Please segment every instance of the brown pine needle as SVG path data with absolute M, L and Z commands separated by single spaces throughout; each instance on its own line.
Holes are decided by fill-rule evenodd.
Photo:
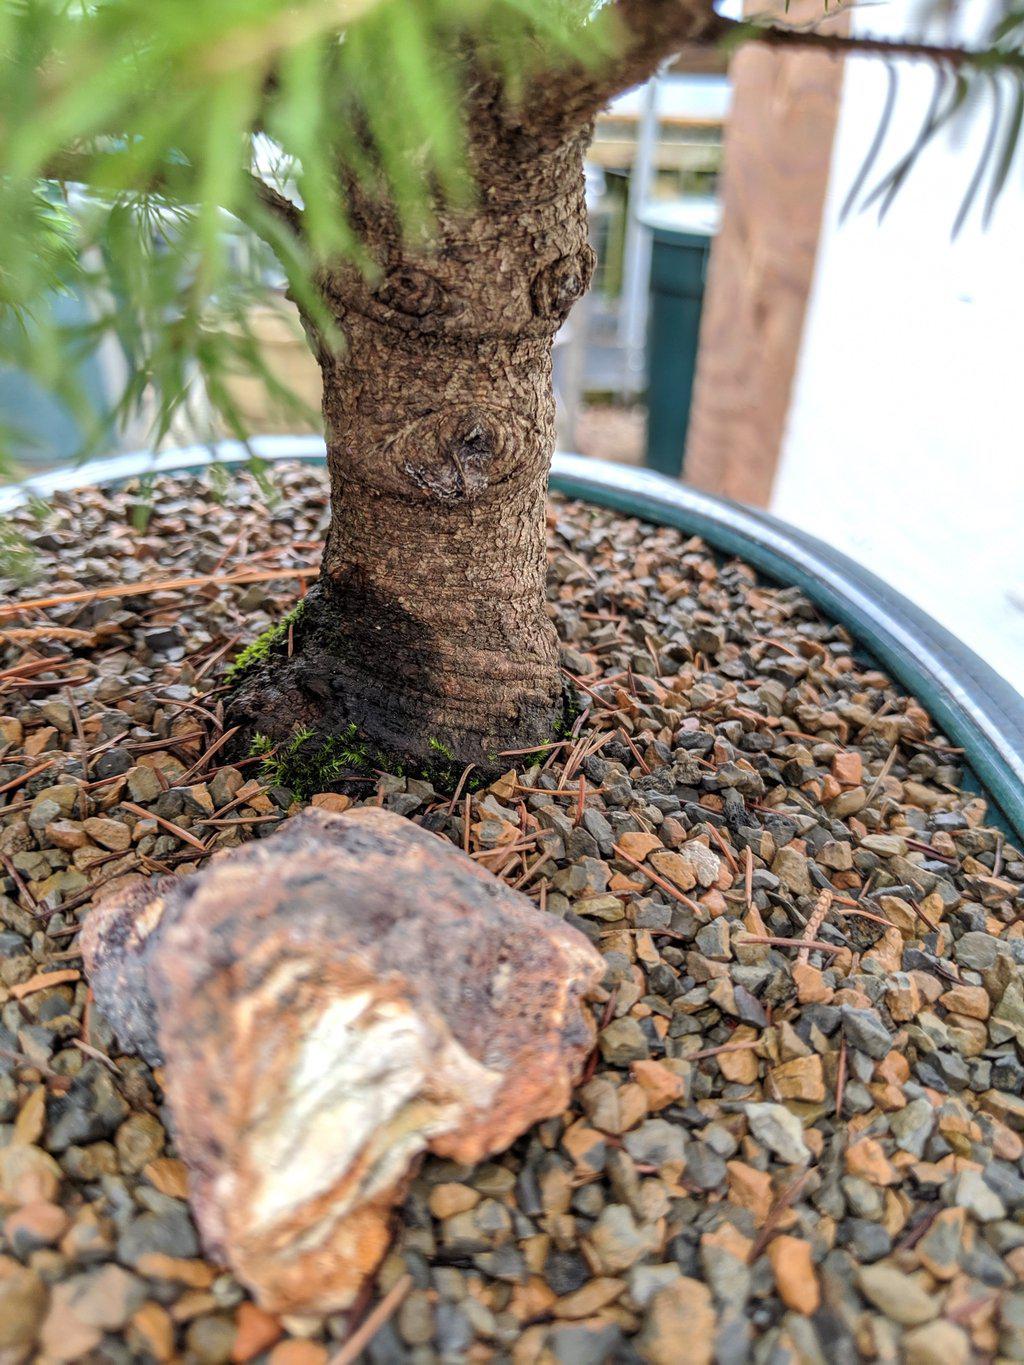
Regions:
M 703 915 L 705 912 L 698 902 L 689 897 L 627 853 L 617 844 L 613 844 L 613 848 L 616 854 L 639 871 L 652 882 L 663 890 L 674 899 L 685 905 L 696 913 Z
M 845 1036 L 841 1041 L 837 1066 L 835 1105 L 835 1111 L 837 1118 L 841 1118 L 845 1086 L 847 1058 L 847 1046 Z
M 455 809 L 469 775 L 476 764 L 470 763 L 464 769 L 449 804 L 447 814 L 451 816 Z
M 832 953 L 838 953 L 845 951 L 843 947 L 816 940 L 802 939 L 796 939 L 767 935 L 749 935 L 745 938 L 735 940 L 738 946 L 750 944 L 764 944 L 772 946 L 786 947 L 803 949 L 804 948 Z
M 595 690 L 595 689 L 565 669 L 561 670 L 575 685 L 579 687 L 585 692 L 602 707 L 608 710 L 614 711 L 618 709 L 615 704 L 601 697 Z
M 650 767 L 643 758 L 633 740 L 622 726 L 620 727 L 618 733 L 627 745 L 644 773 L 649 775 L 651 771 Z
M 200 759 L 177 780 L 177 785 L 183 785 L 201 770 L 205 765 L 237 732 L 240 727 L 235 726 L 223 733 L 200 758 Z
M 230 638 L 204 661 L 195 674 L 194 682 L 198 682 L 214 665 L 220 659 L 242 638 L 241 634 L 236 634 Z
M 563 740 L 559 741 L 547 741 L 541 744 L 525 748 L 514 749 L 503 751 L 499 751 L 498 756 L 516 756 L 537 753 L 547 753 L 552 750 L 568 747 L 570 741 Z
M 610 731 L 602 735 L 598 735 L 588 748 L 584 742 L 576 754 L 569 757 L 564 765 L 562 780 L 563 784 L 569 781 L 575 773 L 576 769 L 603 748 L 614 738 L 615 732 Z
M 54 972 L 43 972 L 37 973 L 25 981 L 14 985 L 9 988 L 10 994 L 15 1000 L 20 1000 L 43 989 L 63 984 L 69 984 L 79 981 L 82 973 L 76 969 L 65 969 Z
M 505 855 L 523 850 L 532 848 L 536 841 L 536 835 L 531 835 L 527 839 L 506 844 L 500 844 L 494 847 L 482 849 L 470 854 L 471 859 L 478 860 Z
M 121 806 L 144 819 L 152 819 L 169 833 L 203 853 L 207 852 L 206 846 L 189 832 L 178 825 L 140 806 L 128 801 L 121 801 Z
M 680 1059 L 690 1062 L 706 1059 L 720 1054 L 757 1049 L 760 1045 L 760 1040 L 746 1040 L 715 1046 L 685 1055 Z
M 38 913 L 38 904 L 10 858 L 7 854 L 0 854 L 0 860 L 30 909 L 34 913 Z
M 112 1074 L 119 1078 L 121 1074 L 114 1062 L 97 1048 L 79 1039 L 72 1039 L 70 1043 L 85 1054 L 93 1058 L 108 1069 Z
M 367 1316 L 359 1327 L 348 1338 L 340 1350 L 331 1359 L 328 1365 L 353 1365 L 380 1329 L 400 1306 L 412 1287 L 412 1277 L 405 1273 Z
M 33 777 L 53 766 L 57 760 L 54 759 L 36 766 L 25 773 L 8 781 L 0 786 L 0 794 L 15 789 L 27 782 Z M 5 808 L 4 815 L 11 814 L 11 808 Z
M 866 805 L 870 803 L 882 783 L 888 775 L 894 763 L 898 753 L 898 745 L 894 745 L 869 790 Z M 873 719 L 879 719 L 888 708 L 890 703 L 886 703 Z M 872 728 L 869 726 L 864 729 Z
M 517 889 L 521 890 L 533 877 L 535 873 L 539 871 L 541 867 L 551 860 L 553 856 L 551 853 L 545 853 L 532 865 L 526 869 L 519 879 L 513 885 L 513 889 Z
M 751 1248 L 748 1257 L 748 1264 L 754 1264 L 769 1243 L 781 1218 L 785 1212 L 799 1196 L 810 1177 L 811 1172 L 809 1168 L 795 1179 L 786 1189 L 772 1207 L 759 1234 Z
M 218 828 L 222 827 L 245 826 L 281 821 L 285 815 L 284 810 L 275 814 L 255 815 L 246 817 L 230 818 L 214 818 L 204 819 L 196 822 L 203 827 L 213 827 Z M 204 845 L 202 851 L 206 851 Z
M 707 827 L 710 835 L 718 845 L 730 869 L 734 875 L 738 873 L 739 867 L 733 852 L 728 843 L 712 822 L 708 820 Z
M 16 678 L 22 680 L 40 672 L 53 671 L 79 666 L 80 661 L 76 659 L 50 658 L 34 658 L 12 666 L 0 673 L 0 683 Z
M 298 566 L 286 569 L 258 570 L 240 570 L 226 574 L 210 574 L 113 585 L 18 601 L 0 606 L 0 621 L 28 612 L 54 606 L 91 601 L 148 595 L 158 592 L 210 586 L 229 586 L 300 577 L 316 573 L 316 566 Z
M 92 631 L 54 625 L 40 625 L 31 627 L 11 627 L 0 630 L 0 640 L 15 643 L 31 642 L 40 639 L 51 639 L 72 643 L 92 643 L 96 637 Z

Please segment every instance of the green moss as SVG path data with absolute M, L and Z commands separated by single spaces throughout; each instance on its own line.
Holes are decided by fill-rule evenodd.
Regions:
M 0 577 L 10 578 L 19 585 L 29 584 L 36 576 L 38 571 L 37 559 L 34 550 L 12 525 L 0 521 Z
M 314 730 L 302 728 L 274 749 L 254 748 L 266 738 L 258 735 L 253 738 L 254 754 L 267 754 L 260 770 L 261 781 L 269 785 L 287 788 L 300 800 L 307 800 L 316 793 L 328 790 L 349 778 L 365 775 L 372 770 L 372 760 L 377 757 L 360 739 L 357 727 L 351 723 L 343 732 L 317 739 Z
M 566 686 L 563 692 L 563 714 L 554 726 L 554 742 L 571 738 L 574 725 L 581 714 L 583 710 L 577 689 Z
M 265 661 L 277 653 L 286 645 L 290 628 L 300 621 L 304 608 L 305 602 L 302 598 L 289 612 L 255 639 L 238 654 L 227 670 L 226 676 L 228 680 L 234 682 L 256 665 Z
M 276 746 L 263 733 L 254 735 L 250 745 L 250 756 L 264 758 L 260 768 L 260 780 L 267 785 L 285 788 L 301 801 L 308 801 L 314 794 L 344 786 L 345 782 L 382 773 L 430 781 L 440 795 L 453 792 L 462 776 L 465 765 L 458 763 L 452 751 L 440 741 L 431 739 L 428 743 L 439 758 L 426 762 L 411 763 L 367 741 L 354 723 L 349 723 L 341 732 L 319 736 L 308 727 L 298 730 Z M 473 772 L 463 787 L 463 791 L 475 791 L 490 782 L 492 774 Z

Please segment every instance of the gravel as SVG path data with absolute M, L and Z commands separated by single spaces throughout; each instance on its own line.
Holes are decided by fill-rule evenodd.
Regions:
M 677 533 L 556 499 L 551 503 L 549 603 L 585 713 L 561 747 L 509 758 L 509 772 L 470 800 L 469 850 L 596 942 L 607 962 L 598 1046 L 572 1108 L 479 1169 L 427 1160 L 413 1183 L 372 1297 L 398 1290 L 365 1359 L 380 1361 L 665 1362 L 885 1359 L 923 1365 L 1024 1358 L 1024 857 L 967 784 L 960 756 L 922 710 L 801 596 Z M 302 1322 L 262 1314 L 223 1268 L 205 1261 L 187 1208 L 185 1175 L 164 1122 L 160 1077 L 142 1058 L 120 1056 L 81 979 L 74 934 L 96 896 L 134 879 L 196 868 L 213 849 L 264 836 L 289 814 L 291 795 L 261 782 L 259 759 L 225 762 L 217 743 L 225 669 L 236 650 L 285 612 L 311 579 L 326 521 L 322 474 L 281 467 L 269 503 L 247 475 L 217 487 L 191 477 L 157 479 L 144 531 L 131 529 L 141 489 L 59 495 L 49 512 L 15 515 L 37 555 L 37 581 L 0 584 L 5 601 L 136 585 L 131 592 L 34 608 L 0 624 L 0 1350 L 14 1360 L 270 1361 L 270 1365 L 324 1365 L 369 1310 Z M 425 783 L 387 776 L 349 789 L 347 799 L 383 803 L 462 845 L 464 811 Z M 154 591 L 154 581 L 244 568 L 280 576 Z

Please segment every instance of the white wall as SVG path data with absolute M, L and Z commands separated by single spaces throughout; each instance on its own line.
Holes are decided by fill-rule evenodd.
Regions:
M 987 232 L 980 223 L 984 194 L 955 242 L 950 230 L 984 145 L 991 106 L 984 103 L 923 154 L 881 225 L 872 209 L 838 222 L 841 205 L 856 178 L 884 105 L 886 77 L 879 61 L 848 59 L 820 248 L 772 510 L 852 554 L 914 599 L 1024 691 L 1024 146 L 1019 146 L 1009 180 Z M 913 144 L 932 94 L 934 76 L 923 63 L 900 62 L 897 108 L 874 177 L 875 181 Z M 905 0 L 853 13 L 858 31 L 892 35 L 921 33 L 919 6 Z M 961 34 L 980 37 L 988 9 L 983 0 L 961 5 Z M 930 41 L 941 41 L 941 28 L 927 32 Z

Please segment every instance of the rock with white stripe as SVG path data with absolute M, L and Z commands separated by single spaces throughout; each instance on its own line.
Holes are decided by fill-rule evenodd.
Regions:
M 131 890 L 93 911 L 82 937 L 87 970 L 96 998 L 124 1046 L 162 1063 L 178 1147 L 190 1170 L 190 1201 L 208 1253 L 224 1260 L 270 1312 L 328 1312 L 347 1307 L 387 1249 L 391 1206 L 402 1196 L 412 1164 L 424 1150 L 470 1164 L 504 1148 L 532 1123 L 562 1111 L 594 1041 L 594 1022 L 586 1001 L 603 975 L 602 959 L 580 933 L 545 914 L 445 841 L 384 810 L 365 808 L 340 814 L 312 809 L 292 819 L 271 837 L 219 855 L 195 875 Z

